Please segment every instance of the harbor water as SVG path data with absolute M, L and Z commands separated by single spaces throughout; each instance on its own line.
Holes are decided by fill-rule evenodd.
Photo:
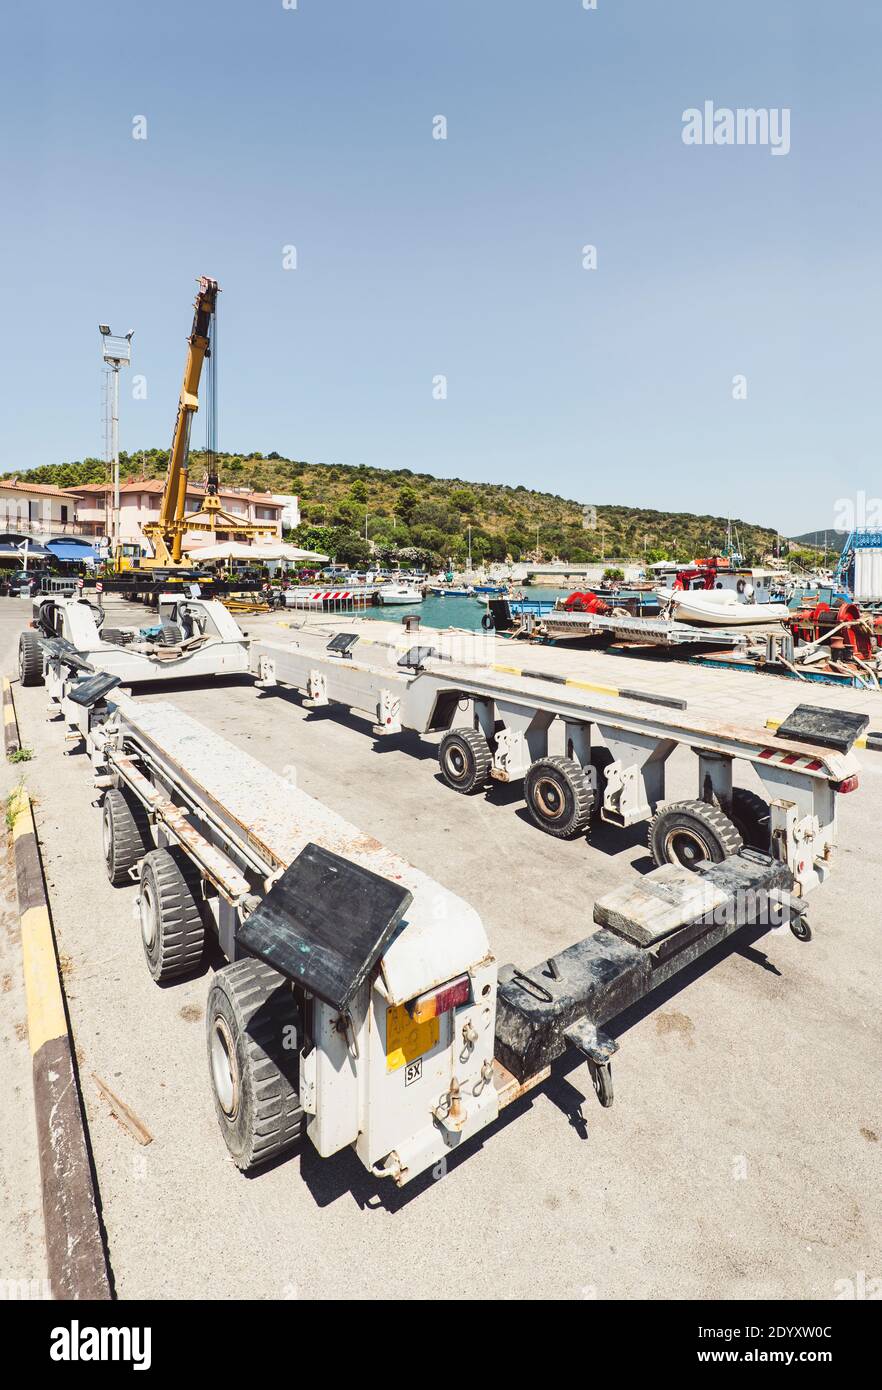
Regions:
M 466 597 L 429 595 L 422 603 L 398 606 L 377 604 L 367 605 L 362 611 L 373 619 L 399 622 L 406 613 L 418 613 L 425 626 L 438 629 L 455 628 L 474 630 L 481 627 L 481 619 L 488 610 L 485 596 Z M 568 594 L 571 589 L 551 589 L 531 586 L 522 590 L 526 599 L 553 601 Z

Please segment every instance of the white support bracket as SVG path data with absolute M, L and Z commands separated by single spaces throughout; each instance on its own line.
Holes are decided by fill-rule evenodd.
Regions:
M 381 689 L 377 704 L 377 720 L 373 727 L 374 734 L 380 736 L 400 733 L 402 729 L 400 716 L 401 712 L 401 698 L 389 689 Z
M 303 702 L 305 707 L 310 708 L 324 707 L 329 704 L 325 675 L 316 668 L 312 668 L 309 673 L 307 681 L 307 697 Z
M 676 745 L 675 740 L 629 731 L 598 721 L 598 727 L 615 760 L 607 768 L 603 805 L 601 816 L 603 820 L 624 827 L 646 820 L 652 815 L 665 794 L 665 762 Z

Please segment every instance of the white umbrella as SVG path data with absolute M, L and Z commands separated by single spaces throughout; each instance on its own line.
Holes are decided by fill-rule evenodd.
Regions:
M 242 548 L 246 553 L 244 557 L 264 562 L 273 561 L 283 561 L 288 563 L 309 562 L 326 562 L 328 557 L 312 551 L 304 550 L 280 541 L 280 542 L 256 544 Z
M 192 544 L 186 547 L 189 554 L 195 561 L 222 559 L 237 559 L 256 562 L 281 561 L 295 563 L 304 561 L 315 562 L 326 562 L 328 557 L 315 552 L 300 549 L 282 542 L 250 545 L 241 542 L 230 541 L 213 544 L 203 545 Z
M 206 560 L 247 559 L 251 557 L 253 548 L 239 542 L 219 542 L 214 544 L 200 545 L 191 545 L 186 548 L 192 559 L 198 562 Z

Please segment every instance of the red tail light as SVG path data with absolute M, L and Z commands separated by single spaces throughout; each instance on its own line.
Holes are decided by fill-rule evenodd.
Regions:
M 859 774 L 853 774 L 853 775 L 837 783 L 832 783 L 834 790 L 842 794 L 854 791 L 859 787 Z
M 407 1010 L 414 1022 L 422 1023 L 469 1002 L 471 997 L 471 987 L 469 975 L 463 975 L 415 998 L 407 1004 Z

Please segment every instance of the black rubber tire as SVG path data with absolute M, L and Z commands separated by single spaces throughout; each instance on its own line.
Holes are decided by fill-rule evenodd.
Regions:
M 485 736 L 477 730 L 458 728 L 447 733 L 439 746 L 438 755 L 441 774 L 448 786 L 464 795 L 485 787 L 492 765 L 492 755 Z
M 141 804 L 121 790 L 114 789 L 106 792 L 102 805 L 102 845 L 107 875 L 112 885 L 119 886 L 131 882 L 130 870 L 152 849 L 153 843 L 148 816 Z
M 18 661 L 20 682 L 22 686 L 36 686 L 43 683 L 44 675 L 43 649 L 38 635 L 35 631 L 29 630 L 21 634 L 19 644 L 19 654 Z
M 494 630 L 495 626 L 493 616 L 489 611 L 481 617 L 481 627 L 486 631 Z
M 615 761 L 612 753 L 607 747 L 598 746 L 592 748 L 590 754 L 590 763 L 597 773 L 597 792 L 592 809 L 592 819 L 599 819 L 603 807 L 604 795 L 606 783 L 606 771 L 610 764 Z
M 207 999 L 206 1020 L 209 1072 L 218 1121 L 231 1156 L 239 1168 L 247 1172 L 294 1148 L 303 1130 L 304 1119 L 299 1100 L 299 1050 L 284 1044 L 292 1035 L 286 1030 L 296 1021 L 290 986 L 271 967 L 254 959 L 244 959 L 222 968 L 215 976 Z
M 790 922 L 790 929 L 795 938 L 801 942 L 806 943 L 812 941 L 812 930 L 804 914 L 793 916 Z
M 569 758 L 557 756 L 539 759 L 530 766 L 523 781 L 527 809 L 533 822 L 546 833 L 561 839 L 573 838 L 586 830 L 590 822 L 594 799 L 589 781 L 579 764 Z
M 152 977 L 158 984 L 177 978 L 193 970 L 201 959 L 204 947 L 204 924 L 199 875 L 180 850 L 155 849 L 145 856 L 142 862 L 140 885 L 141 932 L 145 956 Z
M 730 817 L 740 834 L 744 845 L 769 854 L 771 843 L 771 817 L 769 804 L 759 795 L 749 790 L 741 788 L 733 788 Z
M 611 1070 L 611 1064 L 608 1062 L 604 1064 L 589 1063 L 589 1072 L 593 1088 L 600 1104 L 604 1109 L 612 1106 L 614 1099 L 614 1089 Z
M 653 861 L 658 867 L 668 862 L 692 869 L 705 860 L 717 863 L 738 852 L 743 843 L 740 833 L 731 820 L 716 806 L 700 801 L 689 800 L 668 805 L 659 810 L 649 823 L 648 844 Z

